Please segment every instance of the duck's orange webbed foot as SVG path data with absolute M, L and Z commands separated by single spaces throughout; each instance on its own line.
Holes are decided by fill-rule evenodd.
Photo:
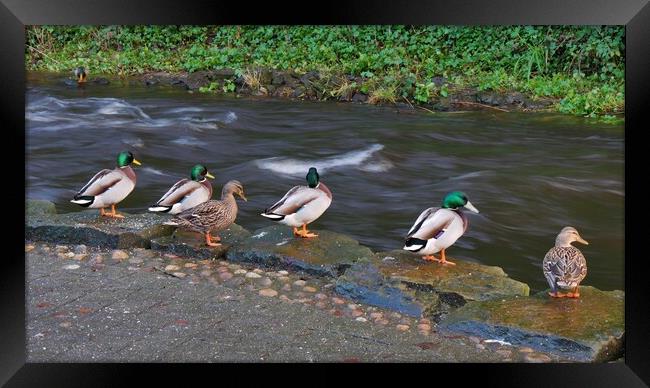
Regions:
M 563 298 L 567 296 L 568 295 L 555 291 L 557 292 L 548 292 L 548 295 L 554 298 Z
M 304 224 L 301 230 L 299 230 L 296 228 L 294 228 L 294 234 L 303 238 L 309 238 L 318 237 L 318 234 L 313 233 L 309 232 L 306 228 L 306 224 Z
M 222 245 L 223 244 L 212 242 L 212 235 L 211 237 L 210 233 L 206 233 L 206 243 L 208 246 L 215 247 Z M 221 241 L 220 237 L 214 237 L 218 239 L 217 241 Z
M 580 296 L 580 294 L 578 290 L 578 287 L 576 287 L 576 288 L 566 294 L 566 297 L 571 298 L 579 298 Z
M 442 264 L 456 265 L 456 263 L 449 261 L 446 260 L 445 252 L 444 248 L 441 252 L 441 258 L 439 259 L 434 258 L 434 260 Z
M 439 259 L 432 255 L 426 255 L 422 257 L 423 260 L 428 261 L 439 261 Z

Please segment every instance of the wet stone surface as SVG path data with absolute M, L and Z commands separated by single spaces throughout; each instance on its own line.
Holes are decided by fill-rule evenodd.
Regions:
M 28 360 L 32 362 L 55 361 L 198 361 L 343 361 L 351 359 L 366 361 L 535 362 L 541 360 L 562 361 L 562 357 L 533 351 L 521 352 L 518 347 L 480 339 L 475 342 L 465 335 L 439 333 L 435 322 L 355 302 L 334 293 L 335 281 L 329 278 L 315 277 L 296 271 L 276 270 L 223 260 L 189 258 L 140 248 L 124 250 L 128 258 L 109 249 L 87 245 L 88 260 L 77 261 L 58 254 L 76 251 L 74 246 L 26 241 L 28 322 L 27 327 Z
M 153 238 L 169 235 L 174 231 L 174 227 L 163 225 L 159 215 L 145 213 L 141 214 L 130 214 L 118 212 L 126 217 L 121 219 L 99 216 L 99 211 L 93 209 L 80 212 L 62 214 L 42 213 L 33 214 L 37 210 L 30 210 L 28 201 L 27 221 L 25 227 L 26 238 L 31 240 L 53 242 L 64 244 L 82 244 L 90 246 L 98 246 L 110 248 L 123 248 L 140 247 L 149 248 Z
M 444 330 L 472 335 L 497 337 L 508 342 L 540 351 L 559 354 L 577 361 L 604 362 L 622 357 L 624 330 L 624 293 L 620 291 L 602 291 L 589 286 L 580 286 L 581 297 L 577 299 L 552 299 L 544 291 L 529 298 L 515 297 L 503 299 L 469 303 L 451 314 L 440 324 Z
M 274 225 L 254 231 L 250 237 L 227 252 L 227 259 L 234 262 L 248 262 L 273 267 L 296 270 L 306 273 L 321 276 L 336 277 L 358 259 L 372 255 L 372 251 L 368 248 L 360 245 L 356 240 L 344 235 L 324 230 L 317 231 L 319 238 L 304 239 L 293 235 L 291 228 L 283 225 Z
M 473 300 L 486 300 L 516 295 L 529 295 L 529 285 L 509 278 L 501 268 L 477 264 L 453 259 L 455 266 L 426 262 L 418 256 L 402 250 L 380 252 L 348 269 L 338 280 L 336 289 L 340 294 L 357 300 L 364 303 L 395 309 L 405 314 L 417 317 L 424 316 L 441 317 L 449 311 Z
M 151 249 L 155 250 L 168 252 L 179 256 L 194 257 L 208 259 L 208 258 L 215 259 L 225 257 L 226 253 L 231 247 L 240 243 L 245 239 L 250 236 L 250 232 L 236 224 L 234 224 L 225 230 L 218 233 L 212 233 L 213 237 L 219 236 L 222 239 L 218 242 L 222 245 L 215 247 L 210 247 L 205 244 L 205 236 L 199 233 L 184 230 L 180 228 L 175 230 L 171 235 L 153 239 L 151 242 Z

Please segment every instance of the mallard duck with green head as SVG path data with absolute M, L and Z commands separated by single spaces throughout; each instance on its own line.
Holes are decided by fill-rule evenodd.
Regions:
M 124 218 L 123 215 L 117 214 L 115 206 L 129 195 L 135 187 L 136 183 L 136 175 L 134 171 L 131 167 L 131 164 L 142 165 L 139 161 L 135 159 L 132 153 L 128 151 L 123 151 L 118 154 L 117 159 L 117 166 L 114 170 L 104 169 L 99 172 L 75 195 L 71 202 L 89 208 L 100 208 L 100 216 L 105 216 L 117 218 Z M 104 208 L 111 207 L 111 213 L 106 212 Z
M 442 264 L 456 265 L 454 263 L 446 260 L 445 250 L 455 243 L 465 232 L 468 226 L 468 220 L 462 209 L 467 209 L 476 213 L 480 213 L 471 203 L 466 195 L 458 190 L 446 195 L 442 203 L 442 207 L 431 207 L 422 212 L 408 232 L 403 249 L 423 255 L 423 259 L 429 261 L 436 261 Z M 432 254 L 441 252 L 439 260 Z
M 219 236 L 212 237 L 210 232 L 218 232 L 227 229 L 236 219 L 238 208 L 234 195 L 238 196 L 245 201 L 248 201 L 244 194 L 244 189 L 242 184 L 236 180 L 231 180 L 223 186 L 221 200 L 210 200 L 180 213 L 173 217 L 171 221 L 164 223 L 167 225 L 179 226 L 205 235 L 206 244 L 213 247 L 221 245 L 212 241 L 213 237 L 217 242 L 221 240 Z
M 163 195 L 155 205 L 151 206 L 148 210 L 154 212 L 173 214 L 177 214 L 194 207 L 211 199 L 212 193 L 212 185 L 206 178 L 214 179 L 205 166 L 197 163 L 191 170 L 189 179 L 185 178 L 178 181 Z
M 81 66 L 74 68 L 74 75 L 76 80 L 78 84 L 81 84 L 87 82 L 87 74 L 85 68 Z
M 328 208 L 332 201 L 332 193 L 325 184 L 320 181 L 319 175 L 315 167 L 311 167 L 308 171 L 306 178 L 308 186 L 295 186 L 285 194 L 285 196 L 272 206 L 265 210 L 261 215 L 267 218 L 292 227 L 294 235 L 304 238 L 308 238 L 317 237 L 318 235 L 310 232 L 306 229 L 306 225 L 318 219 Z
M 586 259 L 579 249 L 571 245 L 574 241 L 587 245 L 589 243 L 581 237 L 576 229 L 572 227 L 564 227 L 557 236 L 555 242 L 555 246 L 548 251 L 543 260 L 543 273 L 551 289 L 550 296 L 556 298 L 568 297 L 577 299 L 580 295 L 577 287 L 586 276 L 587 270 Z M 559 292 L 558 288 L 567 289 L 571 291 L 565 294 Z

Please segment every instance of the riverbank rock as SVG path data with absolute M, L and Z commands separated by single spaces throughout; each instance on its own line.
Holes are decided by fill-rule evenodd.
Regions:
M 462 261 L 450 258 L 456 265 L 442 265 L 423 261 L 420 256 L 401 250 L 387 252 L 380 252 L 372 256 L 364 267 L 351 267 L 337 282 L 336 292 L 350 298 L 380 307 L 395 308 L 411 316 L 440 315 L 463 305 L 469 301 L 484 300 L 520 295 L 526 297 L 529 293 L 529 285 L 509 278 L 501 268 Z M 436 297 L 430 297 L 433 293 Z
M 444 330 L 509 342 L 516 346 L 525 346 L 541 351 L 558 355 L 578 361 L 599 362 L 614 360 L 622 356 L 624 344 L 624 293 L 620 291 L 605 292 L 589 286 L 580 286 L 580 299 L 551 299 L 544 291 L 531 297 L 513 297 L 484 301 L 471 302 L 449 314 L 439 327 Z
M 45 200 L 38 200 L 30 199 L 26 201 L 26 215 L 29 216 L 55 214 L 57 213 L 56 209 L 55 204 L 49 201 Z
M 210 247 L 205 244 L 205 238 L 202 234 L 178 228 L 173 234 L 151 240 L 151 249 L 165 252 L 181 256 L 206 259 L 215 259 L 225 257 L 226 252 L 234 245 L 239 243 L 250 236 L 250 232 L 236 224 L 232 224 L 228 229 L 212 235 L 221 237 L 221 246 L 215 247 Z
M 99 211 L 94 209 L 80 212 L 62 214 L 42 213 L 34 215 L 28 212 L 25 228 L 25 239 L 30 240 L 52 242 L 62 244 L 82 244 L 90 246 L 97 246 L 118 249 L 131 248 L 136 247 L 149 248 L 151 239 L 171 234 L 174 230 L 173 226 L 162 225 L 162 219 L 157 215 L 148 213 L 140 214 L 129 214 L 121 212 L 126 218 L 120 219 L 99 216 Z
M 253 235 L 228 251 L 227 256 L 228 260 L 239 262 L 250 262 L 267 266 L 291 269 L 301 271 L 318 276 L 336 277 L 359 258 L 372 256 L 372 251 L 368 248 L 360 245 L 356 240 L 344 235 L 324 230 L 317 230 L 318 238 L 305 239 L 294 236 L 291 228 L 283 225 L 274 225 L 254 231 Z

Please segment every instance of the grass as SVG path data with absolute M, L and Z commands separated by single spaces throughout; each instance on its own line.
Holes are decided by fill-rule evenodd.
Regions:
M 92 72 L 127 76 L 151 71 L 188 72 L 225 68 L 235 69 L 249 88 L 260 91 L 263 86 L 255 69 L 266 68 L 295 71 L 300 74 L 313 70 L 327 70 L 318 83 L 324 96 L 338 97 L 366 93 L 370 103 L 387 103 L 405 99 L 421 104 L 429 104 L 458 90 L 470 88 L 503 92 L 522 92 L 533 98 L 552 98 L 558 101 L 552 108 L 559 112 L 594 117 L 610 117 L 624 110 L 625 39 L 623 26 L 377 26 L 31 26 L 26 29 L 26 64 L 28 69 L 67 72 L 81 64 Z M 234 77 L 226 87 L 212 87 L 210 93 L 232 92 Z M 433 78 L 444 79 L 443 84 L 433 82 Z

